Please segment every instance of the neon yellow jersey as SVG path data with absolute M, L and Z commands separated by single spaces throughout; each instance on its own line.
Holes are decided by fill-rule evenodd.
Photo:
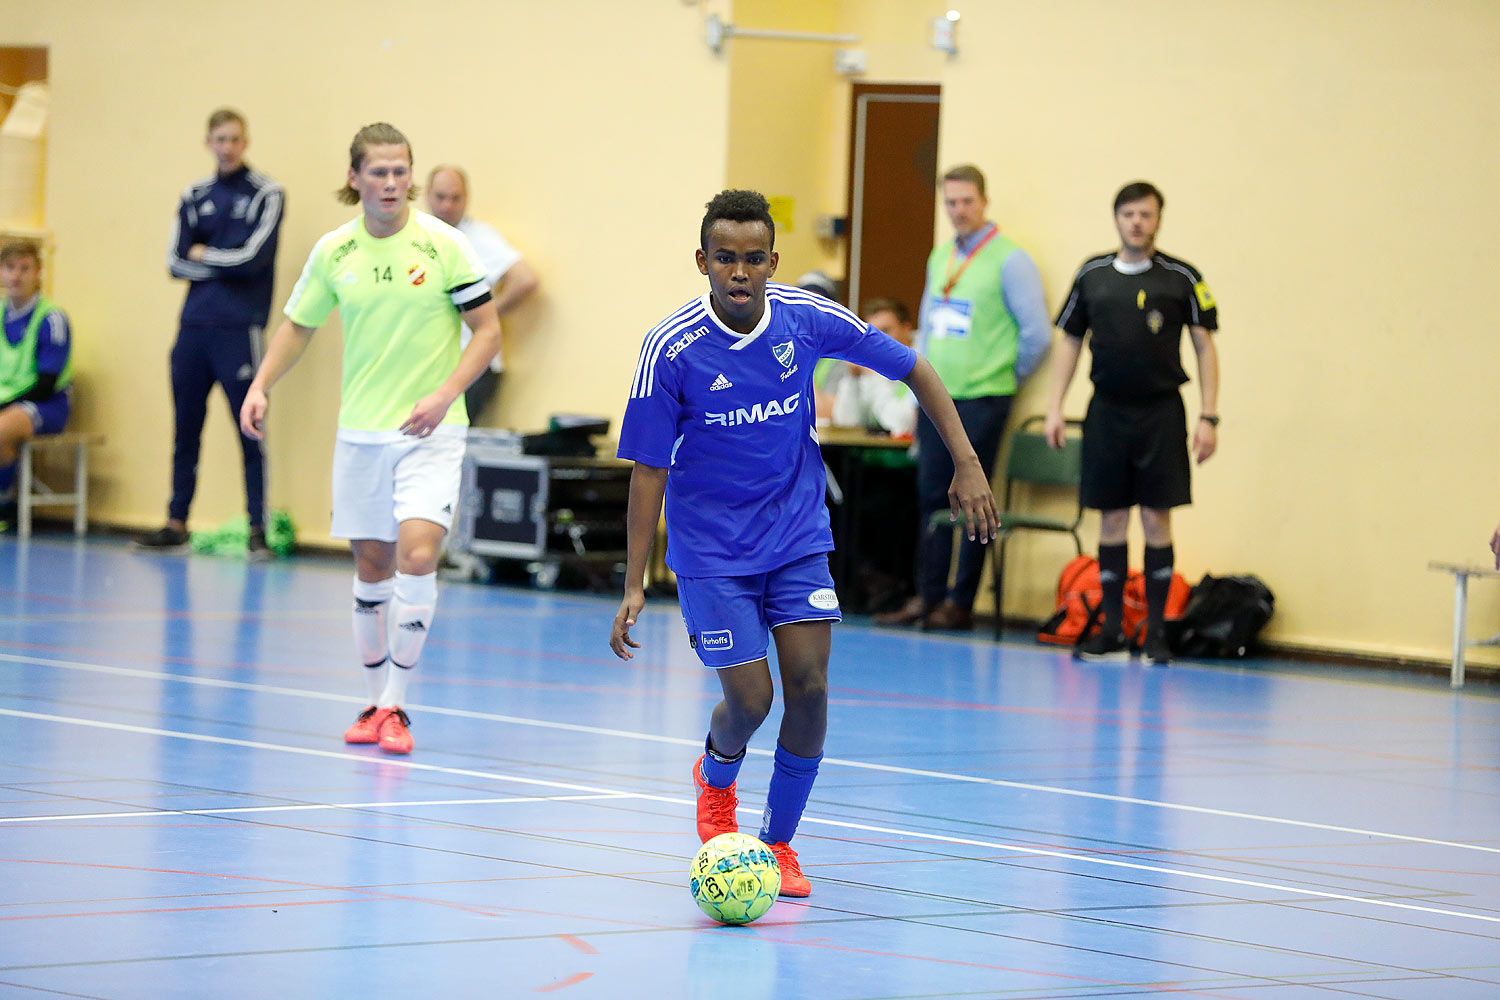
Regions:
M 336 306 L 340 312 L 344 341 L 339 426 L 341 438 L 374 442 L 399 439 L 399 428 L 419 400 L 437 390 L 456 368 L 460 354 L 460 312 L 483 303 L 490 294 L 484 270 L 466 237 L 434 216 L 412 209 L 407 225 L 391 237 L 375 238 L 366 231 L 362 216 L 323 236 L 313 249 L 283 312 L 299 326 L 314 328 L 322 324 Z M 462 395 L 451 406 L 442 424 L 451 433 L 469 424 Z

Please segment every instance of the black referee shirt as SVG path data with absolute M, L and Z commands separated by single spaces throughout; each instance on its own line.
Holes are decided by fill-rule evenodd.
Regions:
M 1216 304 L 1200 273 L 1188 263 L 1157 250 L 1142 272 L 1131 274 L 1118 269 L 1140 266 L 1117 261 L 1114 252 L 1093 257 L 1082 265 L 1055 324 L 1067 334 L 1081 339 L 1091 331 L 1091 378 L 1098 392 L 1109 398 L 1125 400 L 1143 399 L 1175 391 L 1189 379 L 1181 364 L 1181 334 L 1186 325 L 1217 329 Z

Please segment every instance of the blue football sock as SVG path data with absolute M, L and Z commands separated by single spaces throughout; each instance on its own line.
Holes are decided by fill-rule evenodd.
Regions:
M 766 809 L 759 838 L 767 844 L 789 842 L 795 833 L 817 774 L 822 755 L 811 758 L 800 757 L 789 752 L 777 742 L 774 758 L 774 769 L 768 792 Z
M 721 755 L 712 747 L 711 738 L 705 741 L 705 753 L 701 769 L 702 777 L 707 784 L 716 788 L 727 788 L 734 784 L 745 756 L 743 748 L 739 754 L 731 758 Z

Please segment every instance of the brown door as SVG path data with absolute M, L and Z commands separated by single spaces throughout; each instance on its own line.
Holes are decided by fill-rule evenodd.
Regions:
M 877 296 L 895 298 L 906 304 L 915 318 L 924 284 L 926 261 L 933 245 L 936 204 L 938 124 L 941 88 L 933 85 L 857 84 L 853 86 L 851 119 L 848 262 L 848 306 L 859 311 L 862 302 Z

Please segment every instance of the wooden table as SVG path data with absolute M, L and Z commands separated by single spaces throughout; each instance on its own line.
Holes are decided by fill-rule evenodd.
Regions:
M 829 426 L 817 429 L 818 442 L 829 471 L 829 497 L 837 508 L 836 546 L 831 563 L 831 570 L 843 604 L 849 593 L 851 570 L 857 550 L 863 482 L 863 455 L 867 452 L 903 452 L 912 448 L 912 438 L 896 438 L 858 428 Z

